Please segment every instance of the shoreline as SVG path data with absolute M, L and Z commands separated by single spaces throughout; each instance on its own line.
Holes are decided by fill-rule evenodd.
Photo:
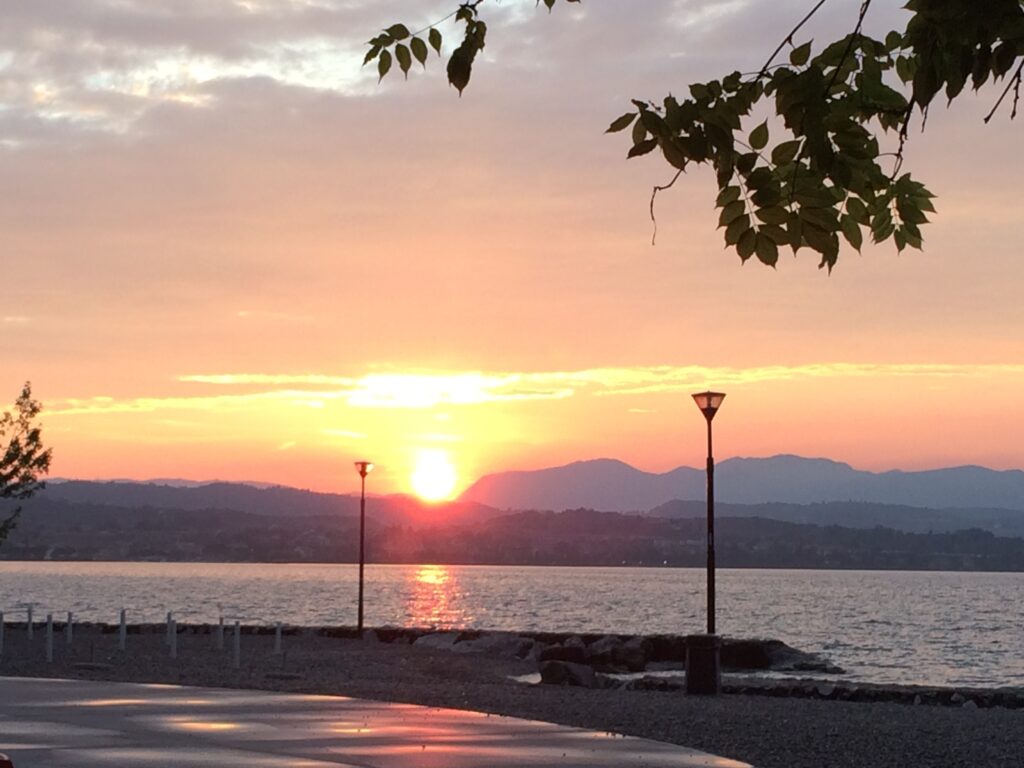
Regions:
M 588 688 L 517 683 L 512 677 L 537 672 L 538 661 L 479 650 L 469 653 L 433 647 L 429 643 L 381 642 L 376 631 L 362 639 L 323 635 L 318 630 L 291 628 L 282 638 L 284 654 L 273 655 L 274 627 L 255 627 L 240 636 L 240 665 L 233 668 L 233 632 L 219 650 L 210 625 L 183 625 L 176 636 L 177 658 L 171 658 L 162 625 L 139 625 L 128 635 L 126 652 L 119 651 L 117 625 L 74 625 L 74 644 L 66 647 L 63 635 L 54 631 L 53 663 L 46 663 L 42 630 L 29 644 L 23 627 L 7 626 L 0 676 L 46 677 L 273 690 L 298 693 L 327 694 L 478 711 L 638 736 L 683 745 L 748 762 L 761 768 L 806 768 L 889 765 L 942 766 L 1019 766 L 1024 749 L 1024 710 L 1000 707 L 934 706 L 787 695 L 755 695 L 754 691 L 728 692 L 716 697 L 692 697 L 678 691 L 631 688 Z
M 374 561 L 371 567 L 394 567 L 399 568 L 418 567 L 499 568 L 562 569 L 619 569 L 704 571 L 706 566 L 701 564 L 689 565 L 654 563 L 625 563 L 621 561 L 595 564 L 493 562 L 395 561 Z M 129 559 L 27 558 L 7 559 L 0 555 L 0 564 L 33 564 L 38 563 L 59 564 L 220 565 L 285 566 L 358 566 L 358 560 L 321 561 L 267 560 L 178 560 L 169 559 L 151 560 Z M 971 574 L 994 575 L 1000 574 L 1011 575 L 1024 574 L 1024 565 L 1017 569 L 951 568 L 886 568 L 800 566 L 795 564 L 783 566 L 761 565 L 718 565 L 716 571 L 831 572 L 844 573 Z

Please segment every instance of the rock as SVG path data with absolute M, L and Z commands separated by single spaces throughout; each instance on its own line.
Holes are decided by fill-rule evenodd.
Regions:
M 815 687 L 815 691 L 819 697 L 829 699 L 834 695 L 836 690 L 836 686 L 832 684 L 820 684 Z
M 961 706 L 965 709 L 978 709 L 978 704 L 972 699 L 965 700 Z
M 573 645 L 567 646 L 556 644 L 542 648 L 538 656 L 538 660 L 542 663 L 548 661 L 558 661 L 569 662 L 577 664 L 584 664 L 588 661 L 586 648 Z
M 565 641 L 561 644 L 565 647 L 575 647 L 585 649 L 587 646 L 584 640 L 579 635 L 572 635 L 565 639 Z
M 587 665 L 557 660 L 542 661 L 540 665 L 541 683 L 546 684 L 576 686 L 591 688 L 600 687 L 594 671 Z
M 362 641 L 367 643 L 378 644 L 381 642 L 379 637 L 376 631 L 372 629 L 368 629 L 363 632 L 361 639 Z
M 958 692 L 955 692 L 950 698 L 950 704 L 955 705 L 962 705 L 966 700 L 964 696 Z
M 622 644 L 619 649 L 619 654 L 616 661 L 628 670 L 632 672 L 641 671 L 645 669 L 650 652 L 651 646 L 650 641 L 642 637 L 634 637 Z
M 458 633 L 452 632 L 443 632 L 422 635 L 413 642 L 414 647 L 444 650 L 451 650 L 455 643 L 458 637 Z
M 913 701 L 913 705 L 921 705 L 923 704 L 923 700 L 920 694 L 916 694 L 918 695 L 915 695 Z
M 622 644 L 620 640 L 613 636 L 606 636 L 597 640 L 586 647 L 586 660 L 596 668 L 605 669 L 614 669 L 615 665 L 615 658 L 619 648 Z
M 453 651 L 461 653 L 482 653 L 496 656 L 524 658 L 533 646 L 533 641 L 515 634 L 507 632 L 495 632 L 480 635 L 473 639 L 456 642 L 452 647 Z
M 650 644 L 648 662 L 673 662 L 685 664 L 686 658 L 686 644 L 685 637 L 680 635 L 656 635 L 646 638 Z

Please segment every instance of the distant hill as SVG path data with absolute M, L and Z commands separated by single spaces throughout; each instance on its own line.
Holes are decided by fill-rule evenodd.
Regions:
M 173 485 L 124 481 L 106 482 L 84 481 L 64 481 L 50 484 L 33 499 L 25 504 L 24 516 L 30 516 L 35 509 L 59 502 L 67 504 L 136 509 L 141 514 L 156 509 L 184 511 L 229 510 L 262 516 L 287 517 L 322 516 L 354 517 L 359 513 L 359 496 L 324 493 L 281 486 L 260 487 L 252 484 L 217 482 L 189 486 L 180 481 Z M 387 523 L 415 523 L 441 517 L 447 521 L 477 521 L 498 514 L 496 510 L 475 502 L 459 500 L 432 505 L 409 495 L 367 497 L 367 518 Z
M 781 503 L 796 504 L 849 501 L 931 508 L 1002 509 L 1024 511 L 1024 472 L 1017 470 L 1000 471 L 971 466 L 913 472 L 893 471 L 878 473 L 854 469 L 846 463 L 787 455 L 764 458 L 731 458 L 716 464 L 716 500 L 726 503 L 743 504 Z M 647 511 L 673 500 L 694 500 L 704 498 L 705 469 L 682 467 L 660 474 L 644 472 L 614 459 L 596 459 L 548 469 L 499 473 L 484 476 L 463 493 L 460 499 L 498 508 L 555 510 L 584 507 L 609 511 Z

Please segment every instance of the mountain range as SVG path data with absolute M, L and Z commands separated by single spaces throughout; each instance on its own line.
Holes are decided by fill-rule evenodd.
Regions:
M 827 502 L 862 502 L 934 509 L 954 508 L 1024 510 L 1024 472 L 1017 470 L 993 470 L 975 465 L 923 471 L 899 471 L 873 472 L 854 469 L 851 465 L 826 459 L 782 455 L 766 458 L 731 458 L 718 463 L 715 468 L 716 500 L 724 503 L 747 504 L 781 503 L 806 505 Z M 556 510 L 578 508 L 626 512 L 647 511 L 676 500 L 704 499 L 706 476 L 704 468 L 681 467 L 661 474 L 645 472 L 615 459 L 596 459 L 541 470 L 504 472 L 483 476 L 460 496 L 461 501 L 474 502 L 497 508 Z

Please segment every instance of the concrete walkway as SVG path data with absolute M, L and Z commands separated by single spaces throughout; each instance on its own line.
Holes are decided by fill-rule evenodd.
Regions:
M 0 678 L 0 753 L 7 753 L 16 768 L 47 768 L 65 766 L 80 768 L 216 767 L 221 768 L 311 768 L 342 765 L 363 768 L 539 768 L 543 766 L 569 766 L 671 768 L 745 768 L 745 764 L 664 743 L 480 713 L 335 697 L 173 686 L 23 678 Z

